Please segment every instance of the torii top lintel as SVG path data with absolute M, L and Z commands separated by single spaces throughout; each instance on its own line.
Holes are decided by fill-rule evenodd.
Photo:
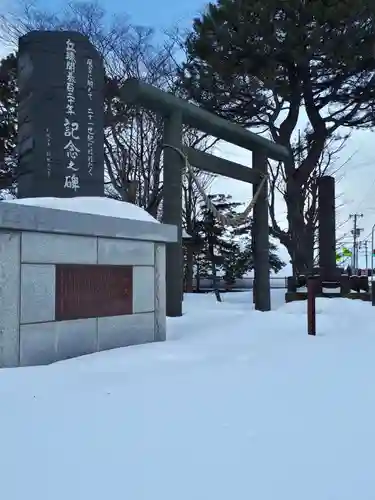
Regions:
M 182 116 L 182 121 L 186 124 L 202 131 L 212 136 L 216 137 L 243 148 L 253 151 L 264 151 L 268 158 L 279 161 L 285 161 L 290 158 L 290 154 L 287 148 L 277 144 L 236 124 L 232 123 L 189 102 L 177 97 L 170 93 L 165 92 L 149 84 L 144 83 L 135 78 L 130 78 L 123 85 L 121 89 L 121 98 L 127 103 L 132 104 L 136 103 L 162 115 L 168 115 L 174 112 L 179 112 Z

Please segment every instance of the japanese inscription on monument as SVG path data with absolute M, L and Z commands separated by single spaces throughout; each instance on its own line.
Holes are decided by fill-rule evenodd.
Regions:
M 86 37 L 76 32 L 33 31 L 20 38 L 19 47 L 19 69 L 18 74 L 20 93 L 19 120 L 19 138 L 18 143 L 20 176 L 19 181 L 18 197 L 51 197 L 104 196 L 104 148 L 103 97 L 104 71 L 100 56 Z
M 66 52 L 65 56 L 66 64 L 66 84 L 67 96 L 66 113 L 64 121 L 64 136 L 68 139 L 64 147 L 67 161 L 67 170 L 64 182 L 64 188 L 76 191 L 80 189 L 79 180 L 79 174 L 78 159 L 80 151 L 76 144 L 80 139 L 78 135 L 79 123 L 74 121 L 75 109 L 75 93 L 76 71 L 76 52 L 75 45 L 69 38 L 66 43 Z
M 132 314 L 133 305 L 133 271 L 131 266 L 101 265 L 69 265 L 57 264 L 56 269 L 56 288 L 55 317 L 57 321 L 125 315 Z
M 88 109 L 88 129 L 87 133 L 88 155 L 88 169 L 89 175 L 92 175 L 93 170 L 94 152 L 94 114 L 93 110 L 90 106 Z M 88 75 L 87 82 L 88 97 L 90 102 L 93 100 L 93 90 L 94 86 L 93 77 L 93 63 L 92 59 L 88 59 L 87 62 Z

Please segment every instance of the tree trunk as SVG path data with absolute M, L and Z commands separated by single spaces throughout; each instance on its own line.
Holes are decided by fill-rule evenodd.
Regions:
M 312 273 L 314 266 L 314 259 L 315 237 L 315 229 L 314 225 L 307 224 L 305 227 L 306 255 L 308 273 Z
M 199 292 L 200 290 L 200 265 L 199 258 L 196 258 L 196 292 Z
M 218 302 L 222 302 L 219 289 L 219 281 L 217 276 L 215 259 L 214 248 L 213 244 L 209 243 L 208 247 L 209 247 L 208 251 L 211 262 L 211 268 L 213 284 L 213 287 L 216 299 Z
M 289 232 L 289 238 L 284 242 L 291 257 L 293 268 L 293 275 L 307 275 L 312 271 L 313 265 L 313 243 L 314 239 L 313 228 L 306 224 L 304 216 L 304 201 L 301 188 L 297 183 L 290 182 L 288 188 L 286 200 L 287 200 Z
M 189 244 L 187 245 L 186 246 L 186 292 L 188 293 L 192 293 L 193 291 L 193 279 L 194 257 L 194 251 Z

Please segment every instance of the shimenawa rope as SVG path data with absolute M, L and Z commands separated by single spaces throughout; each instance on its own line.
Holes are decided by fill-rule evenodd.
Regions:
M 193 180 L 206 205 L 213 215 L 225 226 L 237 227 L 244 223 L 250 214 L 254 207 L 262 189 L 268 177 L 266 173 L 263 177 L 254 196 L 244 211 L 245 212 L 240 213 L 235 216 L 224 215 L 218 211 L 208 195 L 205 192 L 188 160 L 187 155 L 180 149 L 172 145 L 164 143 L 160 146 L 163 148 L 170 148 L 180 155 L 184 162 L 185 168 L 189 173 Z

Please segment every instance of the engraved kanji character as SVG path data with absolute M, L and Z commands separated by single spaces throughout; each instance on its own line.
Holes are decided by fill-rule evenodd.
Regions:
M 65 128 L 64 135 L 67 137 L 72 137 L 72 139 L 77 140 L 79 140 L 79 136 L 75 135 L 75 133 L 79 128 L 79 124 L 76 122 L 72 122 L 67 118 L 65 118 L 64 125 L 64 130 Z
M 69 104 L 66 107 L 66 114 L 69 115 L 75 115 L 75 113 L 73 105 Z
M 69 53 L 67 50 L 66 54 L 65 59 L 66 57 L 66 61 L 71 61 L 74 65 L 76 64 L 76 60 L 75 53 L 73 51 L 69 51 Z
M 75 163 L 71 160 L 70 160 L 67 166 L 67 169 L 74 170 L 72 171 L 76 172 L 80 169 L 77 167 L 75 167 Z
M 74 84 L 76 83 L 76 79 L 74 73 L 72 72 L 73 73 L 68 73 L 67 76 L 67 82 Z
M 64 188 L 73 189 L 74 191 L 78 191 L 76 190 L 80 189 L 79 180 L 78 176 L 75 174 L 70 175 L 72 176 L 65 176 L 65 179 Z
M 70 82 L 67 82 L 66 88 L 68 93 L 73 93 L 75 89 L 74 84 Z
M 77 158 L 80 151 L 80 149 L 71 141 L 73 140 L 69 140 L 69 141 L 64 148 L 68 157 L 74 160 Z
M 66 60 L 66 64 L 65 66 L 67 70 L 67 76 L 72 75 L 73 75 L 76 69 L 76 61 L 74 60 L 68 60 L 70 59 Z
M 67 51 L 71 51 L 75 52 L 75 46 L 74 42 L 72 42 L 69 38 L 66 42 L 66 49 Z

